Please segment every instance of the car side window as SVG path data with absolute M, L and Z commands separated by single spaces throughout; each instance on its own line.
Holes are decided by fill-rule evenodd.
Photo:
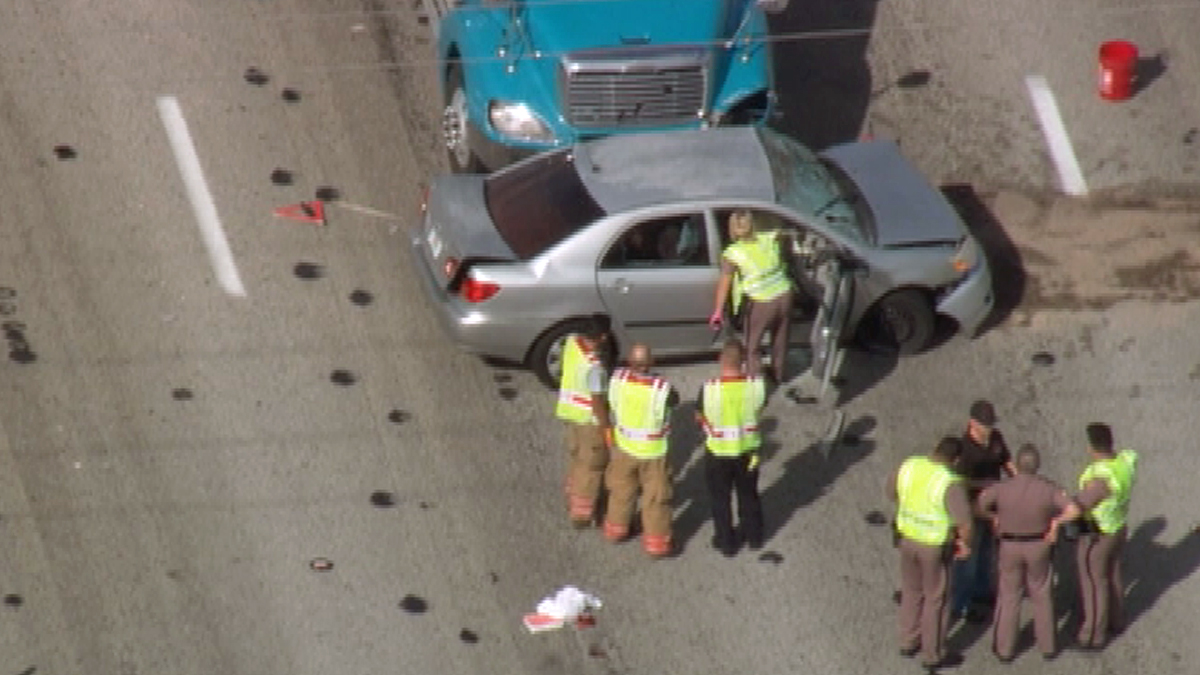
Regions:
M 653 219 L 637 223 L 625 231 L 612 245 L 602 260 L 601 267 L 605 269 L 628 269 L 709 266 L 710 262 L 705 219 L 703 213 L 692 213 Z

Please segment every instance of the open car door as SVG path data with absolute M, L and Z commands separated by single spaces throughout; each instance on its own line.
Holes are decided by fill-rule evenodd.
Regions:
M 851 264 L 836 255 L 831 255 L 817 267 L 817 275 L 823 290 L 823 295 L 812 326 L 811 341 L 812 356 L 810 369 L 812 374 L 820 383 L 818 398 L 824 400 L 830 384 L 840 368 L 844 354 L 842 343 L 843 330 L 848 318 L 853 295 L 855 276 Z

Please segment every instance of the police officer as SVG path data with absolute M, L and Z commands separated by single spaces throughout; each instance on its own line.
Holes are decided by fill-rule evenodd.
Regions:
M 940 440 L 929 456 L 910 456 L 888 480 L 888 497 L 898 502 L 896 525 L 899 536 L 901 595 L 899 617 L 900 653 L 909 658 L 921 650 L 923 665 L 929 669 L 954 666 L 961 662 L 961 655 L 947 652 L 945 646 L 948 619 L 947 593 L 950 582 L 950 563 L 952 558 L 962 559 L 969 554 L 973 523 L 967 495 L 961 479 L 951 468 L 962 452 L 962 439 L 947 435 Z
M 766 396 L 765 385 L 761 377 L 744 375 L 742 367 L 745 349 L 738 340 L 729 340 L 724 346 L 719 357 L 720 375 L 705 382 L 699 396 L 696 416 L 706 434 L 705 475 L 711 498 L 714 529 L 712 545 L 726 557 L 735 556 L 740 545 L 739 534 L 752 551 L 763 545 L 763 514 L 757 486 L 760 444 L 759 418 Z M 740 532 L 734 530 L 730 503 L 731 493 L 736 489 Z
M 1099 650 L 1105 646 L 1108 636 L 1119 633 L 1124 629 L 1123 588 L 1120 557 L 1127 538 L 1127 518 L 1132 487 L 1135 482 L 1138 454 L 1130 448 L 1115 452 L 1111 428 L 1107 424 L 1093 423 L 1086 427 L 1091 462 L 1079 478 L 1079 492 L 1075 497 L 1083 516 L 1084 531 L 1077 544 L 1077 559 L 1083 607 L 1083 620 L 1078 636 L 1078 646 L 1085 650 Z M 1053 527 L 1077 517 L 1079 513 L 1069 513 L 1060 517 Z
M 650 372 L 652 361 L 649 347 L 635 343 L 629 352 L 628 367 L 617 369 L 609 384 L 609 403 L 614 419 L 614 447 L 605 476 L 609 492 L 603 530 L 605 538 L 614 543 L 627 538 L 639 490 L 641 494 L 642 542 L 645 553 L 656 559 L 671 553 L 671 508 L 672 489 L 667 457 L 670 409 L 678 402 L 678 394 L 666 380 Z
M 609 335 L 609 323 L 605 315 L 592 316 L 586 331 L 569 335 L 564 342 L 561 377 L 555 416 L 565 422 L 568 451 L 568 470 L 566 482 L 569 502 L 569 518 L 576 528 L 587 528 L 592 524 L 612 441 L 612 434 L 607 397 L 608 374 L 601 356 Z
M 966 480 L 968 496 L 973 506 L 984 488 L 1014 473 L 1009 450 L 1001 432 L 996 427 L 997 417 L 993 404 L 986 400 L 977 400 L 970 406 L 968 423 L 963 435 L 963 451 L 954 469 Z M 993 598 L 993 572 L 996 563 L 994 534 L 987 521 L 977 520 L 973 529 L 974 539 L 970 544 L 971 556 L 955 564 L 953 570 L 954 578 L 951 611 L 952 619 L 964 618 L 972 622 L 986 621 L 986 614 L 971 608 L 972 601 L 990 602 Z
M 715 293 L 714 308 L 709 321 L 715 329 L 722 323 L 723 310 L 737 276 L 737 285 L 734 307 L 736 313 L 741 295 L 745 295 L 748 302 L 745 331 L 746 343 L 746 373 L 751 376 L 757 376 L 762 368 L 759 353 L 762 337 L 767 330 L 772 331 L 772 374 L 776 383 L 783 382 L 790 329 L 790 318 L 794 300 L 792 288 L 779 240 L 782 230 L 767 232 L 757 232 L 752 214 L 747 210 L 737 210 L 729 216 L 728 226 L 731 243 L 726 247 L 722 255 L 720 279 Z
M 1022 593 L 1027 594 L 1031 604 L 1037 645 L 1045 661 L 1056 657 L 1054 610 L 1052 600 L 1051 525 L 1056 517 L 1073 509 L 1073 502 L 1062 487 L 1036 474 L 1040 466 L 1040 453 L 1033 444 L 1025 444 L 1017 451 L 1014 476 L 984 489 L 978 499 L 978 510 L 992 517 L 997 538 L 999 578 L 994 619 L 993 651 L 1002 662 L 1012 662 L 1015 653 Z

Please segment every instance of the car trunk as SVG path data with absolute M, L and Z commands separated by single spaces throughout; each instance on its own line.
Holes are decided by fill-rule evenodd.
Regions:
M 431 269 L 440 274 L 446 287 L 451 289 L 471 263 L 483 261 L 512 261 L 517 257 L 493 225 L 483 198 L 483 177 L 465 176 L 440 176 L 431 186 L 427 197 L 425 220 L 423 226 L 424 253 Z

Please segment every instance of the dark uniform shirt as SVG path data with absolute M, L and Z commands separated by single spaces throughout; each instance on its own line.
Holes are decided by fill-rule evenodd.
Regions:
M 967 431 L 962 435 L 963 449 L 954 469 L 968 482 L 968 495 L 973 503 L 982 489 L 992 482 L 999 481 L 1005 476 L 1004 467 L 1010 463 L 1011 455 L 1002 434 L 994 428 L 986 445 L 980 445 Z
M 1046 533 L 1052 520 L 1070 503 L 1070 498 L 1061 487 L 1047 479 L 1035 474 L 1018 474 L 1010 478 L 994 484 L 983 490 L 979 495 L 978 506 L 981 511 L 997 514 L 997 535 L 1033 535 Z

